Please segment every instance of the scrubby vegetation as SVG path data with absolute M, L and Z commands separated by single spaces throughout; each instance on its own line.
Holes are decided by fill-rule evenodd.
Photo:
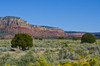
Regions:
M 75 40 L 77 41 L 66 39 L 43 39 L 42 41 L 35 39 L 33 39 L 33 47 L 28 50 L 24 51 L 23 51 L 18 48 L 14 49 L 15 51 L 10 50 L 12 49 L 11 44 L 12 46 L 11 41 L 11 39 L 5 40 L 7 39 L 2 39 L 4 40 L 0 40 L 0 66 L 6 66 L 4 65 L 9 66 L 100 66 L 100 40 L 97 40 L 96 43 L 87 43 L 81 44 L 81 40 Z
M 72 40 L 78 40 L 80 38 L 76 37 L 72 37 Z

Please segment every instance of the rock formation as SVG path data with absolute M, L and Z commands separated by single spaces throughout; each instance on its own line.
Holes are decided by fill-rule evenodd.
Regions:
M 66 37 L 66 33 L 61 29 L 56 28 L 44 27 L 33 25 L 28 24 L 27 21 L 23 20 L 19 17 L 15 17 L 8 16 L 4 17 L 0 17 L 0 38 L 13 38 L 16 33 L 27 33 L 33 36 L 34 37 L 49 38 L 55 38 L 63 36 Z

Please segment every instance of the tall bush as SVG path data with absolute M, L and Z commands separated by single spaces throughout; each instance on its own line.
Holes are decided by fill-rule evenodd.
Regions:
M 89 33 L 87 33 L 83 35 L 81 39 L 81 43 L 92 43 L 96 42 L 96 38 L 93 34 Z
M 23 51 L 28 49 L 33 46 L 33 38 L 29 35 L 25 33 L 18 33 L 20 34 L 16 34 L 14 38 L 12 39 L 11 44 L 13 45 L 10 45 L 14 48 L 17 48 L 18 46 L 18 48 L 23 50 Z

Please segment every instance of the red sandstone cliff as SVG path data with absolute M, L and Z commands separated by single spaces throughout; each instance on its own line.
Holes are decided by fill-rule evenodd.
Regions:
M 0 17 L 0 37 L 9 38 L 13 38 L 16 33 L 27 33 L 33 36 L 34 37 L 50 38 L 55 38 L 63 36 L 66 37 L 66 34 L 62 29 L 54 28 L 40 27 L 41 26 L 31 25 L 27 23 L 27 22 L 23 20 L 19 17 L 13 17 L 8 16 L 4 17 Z

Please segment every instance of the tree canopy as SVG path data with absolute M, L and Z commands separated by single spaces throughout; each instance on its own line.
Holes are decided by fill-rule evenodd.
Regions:
M 87 33 L 83 35 L 81 39 L 81 43 L 92 43 L 96 42 L 96 38 L 93 34 L 89 33 Z
M 28 49 L 33 46 L 33 40 L 32 36 L 28 35 L 30 34 L 22 33 L 19 33 L 14 35 L 16 36 L 12 39 L 11 44 L 13 45 L 10 45 L 14 48 L 18 48 L 23 50 L 23 51 Z

